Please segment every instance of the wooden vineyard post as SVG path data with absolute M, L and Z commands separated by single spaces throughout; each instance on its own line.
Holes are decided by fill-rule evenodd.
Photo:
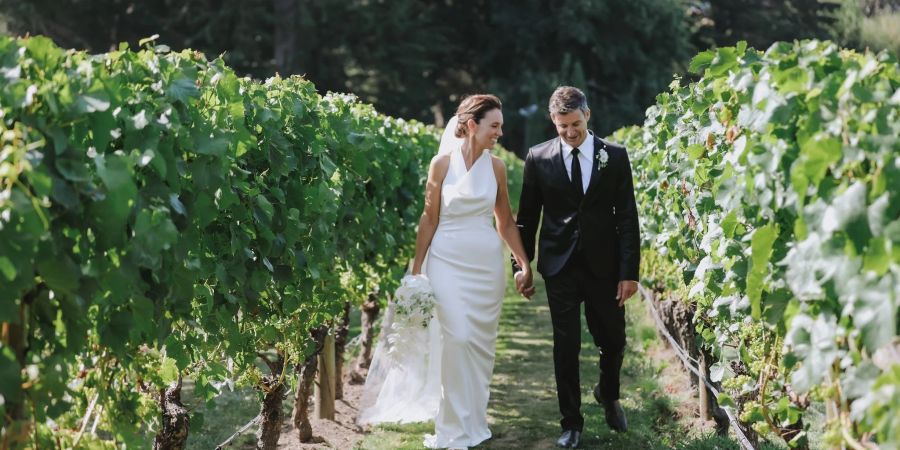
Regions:
M 706 358 L 702 351 L 699 355 L 699 371 L 701 375 L 698 381 L 699 397 L 699 406 L 700 418 L 704 421 L 710 420 L 710 416 L 711 406 L 709 396 L 709 391 L 706 384 L 709 374 Z
M 335 342 L 333 334 L 328 334 L 325 338 L 324 345 L 322 351 L 318 357 L 318 382 L 316 385 L 316 400 L 315 405 L 316 417 L 323 419 L 334 420 L 335 416 Z

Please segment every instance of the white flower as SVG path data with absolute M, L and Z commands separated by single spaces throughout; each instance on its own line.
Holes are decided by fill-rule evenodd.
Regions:
M 599 165 L 598 168 L 604 168 L 606 167 L 608 163 L 609 157 L 608 153 L 603 149 L 599 150 L 599 151 L 597 156 L 599 161 Z

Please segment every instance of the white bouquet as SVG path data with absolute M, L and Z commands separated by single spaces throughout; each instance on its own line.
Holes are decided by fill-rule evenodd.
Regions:
M 406 327 L 419 326 L 423 328 L 427 327 L 434 314 L 434 308 L 436 300 L 428 278 L 424 275 L 406 275 L 401 281 L 401 285 L 395 292 L 394 300 L 396 307 L 394 322 L 394 327 Z
M 393 300 L 393 316 L 386 336 L 388 343 L 388 354 L 397 361 L 408 355 L 421 351 L 427 351 L 424 345 L 427 341 L 427 328 L 433 317 L 436 299 L 428 278 L 424 275 L 407 275 L 401 281 L 401 286 L 396 290 Z

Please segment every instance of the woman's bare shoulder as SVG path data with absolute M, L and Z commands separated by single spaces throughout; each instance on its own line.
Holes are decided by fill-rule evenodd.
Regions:
M 440 179 L 443 179 L 447 172 L 449 168 L 450 160 L 450 154 L 436 154 L 432 159 L 430 165 L 430 172 L 435 175 Z
M 499 174 L 500 173 L 506 173 L 506 164 L 502 159 L 495 155 L 491 154 L 492 165 L 495 172 Z
M 443 153 L 445 154 L 438 154 L 433 157 L 430 163 L 432 167 L 437 168 L 445 168 L 449 166 L 450 158 L 449 154 Z

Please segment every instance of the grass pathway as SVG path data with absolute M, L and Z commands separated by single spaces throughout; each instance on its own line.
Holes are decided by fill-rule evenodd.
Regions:
M 582 341 L 582 410 L 585 420 L 582 449 L 739 449 L 734 441 L 713 435 L 712 423 L 703 423 L 696 419 L 696 402 L 683 370 L 674 366 L 674 356 L 660 344 L 641 299 L 635 296 L 627 304 L 629 344 L 623 369 L 623 403 L 629 422 L 629 432 L 621 434 L 610 431 L 603 418 L 603 409 L 591 398 L 590 389 L 598 378 L 597 353 L 585 326 Z M 497 345 L 497 355 L 488 414 L 494 437 L 476 449 L 555 449 L 555 441 L 560 432 L 552 360 L 552 334 L 549 311 L 543 285 L 539 282 L 537 295 L 530 302 L 509 290 L 504 302 Z M 433 431 L 433 423 L 421 424 L 380 426 L 365 437 L 355 448 L 369 450 L 421 449 L 422 435 Z
M 581 364 L 582 392 L 582 409 L 585 419 L 582 449 L 646 449 L 741 450 L 735 441 L 714 435 L 712 422 L 702 422 L 698 417 L 696 395 L 673 352 L 662 344 L 640 298 L 636 297 L 627 302 L 628 346 L 622 374 L 623 382 L 622 400 L 629 422 L 629 432 L 620 435 L 609 430 L 603 418 L 603 410 L 592 398 L 590 390 L 598 377 L 598 356 L 586 328 L 583 327 Z M 539 279 L 537 293 L 531 301 L 523 299 L 510 288 L 504 300 L 488 415 L 494 437 L 475 449 L 552 449 L 560 432 L 552 360 L 552 332 L 544 285 Z M 290 449 L 331 449 L 389 450 L 420 449 L 423 435 L 433 431 L 433 423 L 379 426 L 365 435 L 353 425 L 355 406 L 342 401 L 350 409 L 339 422 L 317 423 L 313 428 L 316 435 L 327 434 L 329 443 L 300 445 L 286 419 L 279 448 Z M 195 415 L 187 446 L 189 450 L 213 448 L 259 412 L 258 394 L 249 388 L 225 392 L 208 404 L 192 397 L 192 385 L 188 383 L 185 389 L 186 403 Z M 229 448 L 243 450 L 256 448 L 253 428 L 237 439 Z M 292 399 L 290 395 L 284 402 L 285 417 L 289 418 Z M 354 335 L 358 333 L 358 317 L 353 315 Z

